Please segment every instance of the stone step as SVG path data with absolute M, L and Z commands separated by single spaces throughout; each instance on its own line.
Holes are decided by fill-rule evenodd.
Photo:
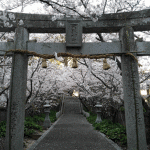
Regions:
M 67 97 L 64 101 L 64 114 L 79 114 L 81 112 L 80 109 L 80 103 L 79 99 L 75 98 L 68 97 L 70 98 Z

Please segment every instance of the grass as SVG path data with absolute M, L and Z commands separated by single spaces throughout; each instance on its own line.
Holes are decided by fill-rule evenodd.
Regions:
M 32 117 L 27 117 L 25 118 L 24 127 L 24 136 L 32 137 L 30 136 L 35 133 L 35 130 L 41 131 L 43 130 L 41 124 L 43 124 L 45 118 L 45 114 L 41 114 L 41 115 L 36 116 L 38 115 L 36 115 Z M 0 124 L 0 137 L 5 137 L 6 131 L 6 121 L 2 121 Z M 52 123 L 56 121 L 56 111 L 52 110 L 51 109 L 50 114 L 49 116 Z
M 98 130 L 106 135 L 107 137 L 115 142 L 118 142 L 122 144 L 122 145 L 126 145 L 127 143 L 126 131 L 125 127 L 118 123 L 113 123 L 109 120 L 104 120 L 100 123 L 95 123 L 97 116 L 97 115 L 90 112 L 90 116 L 87 119 L 93 126 L 95 130 Z M 43 126 L 39 125 L 43 123 L 45 118 L 45 114 L 42 114 L 38 116 L 28 117 L 25 118 L 24 135 L 25 136 L 31 137 L 31 136 L 35 131 L 36 130 L 42 131 L 42 127 Z M 2 121 L 0 124 L 0 137 L 4 137 L 6 132 L 6 122 Z M 56 111 L 51 111 L 50 114 L 50 118 L 51 122 L 55 122 L 56 120 Z
M 101 123 L 95 123 L 97 116 L 97 115 L 90 112 L 90 116 L 87 119 L 93 126 L 95 130 L 98 130 L 106 135 L 107 137 L 108 138 L 112 140 L 117 143 L 121 143 L 122 146 L 126 146 L 127 144 L 126 128 L 122 125 L 118 123 L 114 123 L 109 120 L 104 119 Z
M 6 123 L 7 122 L 3 121 L 1 122 L 0 123 L 0 137 L 4 137 L 6 132 Z

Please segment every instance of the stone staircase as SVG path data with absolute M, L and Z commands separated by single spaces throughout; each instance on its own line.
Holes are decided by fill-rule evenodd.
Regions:
M 81 104 L 79 99 L 75 97 L 66 97 L 64 101 L 63 115 L 64 114 L 68 114 L 66 115 L 71 114 L 78 114 L 82 112 L 81 108 Z

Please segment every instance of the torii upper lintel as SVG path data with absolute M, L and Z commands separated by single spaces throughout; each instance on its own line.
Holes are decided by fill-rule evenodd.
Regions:
M 86 17 L 84 18 L 78 17 L 74 18 L 77 20 L 81 20 L 81 24 L 83 29 L 83 33 L 102 33 L 119 32 L 121 28 L 127 26 L 131 26 L 134 30 L 135 31 L 145 31 L 150 30 L 150 9 L 146 9 L 146 10 L 130 12 L 117 13 L 111 14 L 105 14 L 100 17 L 98 17 L 98 21 L 97 22 L 93 22 L 90 18 Z M 21 23 L 21 26 L 28 29 L 29 33 L 66 33 L 66 21 L 68 20 L 72 20 L 73 16 L 68 17 L 64 16 L 60 16 L 58 19 L 54 20 L 53 19 L 54 16 L 49 15 L 33 14 L 16 13 L 8 12 L 4 12 L 0 11 L 0 28 L 0 32 L 8 32 L 15 31 L 15 27 L 16 29 Z M 1 18 L 7 18 L 4 22 Z

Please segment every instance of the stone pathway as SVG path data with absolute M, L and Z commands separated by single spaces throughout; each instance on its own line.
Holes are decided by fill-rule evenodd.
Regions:
M 45 136 L 29 149 L 30 150 L 120 150 L 120 148 L 115 144 L 109 140 L 108 140 L 101 134 L 98 131 L 94 130 L 91 124 L 89 124 L 85 117 L 80 113 L 80 103 L 78 99 L 73 98 L 71 99 L 66 99 L 64 102 L 64 113 L 58 120 Z

